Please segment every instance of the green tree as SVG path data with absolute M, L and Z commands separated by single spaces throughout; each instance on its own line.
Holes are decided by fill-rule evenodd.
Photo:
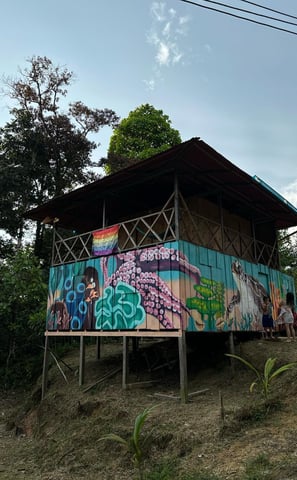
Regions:
M 11 239 L 7 239 L 0 236 L 0 262 L 4 260 L 7 256 L 12 255 L 14 251 L 14 247 L 11 241 Z
M 122 120 L 112 135 L 110 141 L 107 158 L 101 160 L 101 164 L 104 168 L 107 174 L 114 173 L 120 169 L 168 149 L 173 146 L 181 143 L 181 138 L 179 132 L 171 127 L 171 122 L 169 118 L 162 110 L 158 110 L 148 104 L 144 104 L 129 113 L 128 117 Z
M 20 244 L 24 234 L 25 226 L 25 221 L 22 216 L 24 212 L 32 206 L 40 203 L 47 198 L 46 177 L 47 163 L 45 146 L 42 132 L 35 126 L 31 116 L 28 112 L 22 111 L 16 111 L 14 120 L 7 124 L 4 128 L 0 129 L 0 140 L 1 144 L 0 163 L 0 228 L 4 229 L 10 236 L 16 238 Z
M 40 374 L 42 351 L 40 347 L 43 343 L 43 337 L 46 307 L 46 300 L 47 288 L 39 261 L 33 254 L 31 248 L 18 249 L 16 254 L 10 256 L 5 260 L 0 262 L 0 384 L 6 387 L 13 385 L 19 385 L 31 380 L 34 374 Z M 40 358 L 40 362 L 35 362 L 36 358 Z
M 73 73 L 65 68 L 54 66 L 51 60 L 46 57 L 34 56 L 28 60 L 29 67 L 22 72 L 17 80 L 8 78 L 4 79 L 7 95 L 18 105 L 11 110 L 12 120 L 0 130 L 0 175 L 1 179 L 0 200 L 0 228 L 4 228 L 10 235 L 16 235 L 20 243 L 24 235 L 25 223 L 22 215 L 24 211 L 80 185 L 92 181 L 95 177 L 93 169 L 95 165 L 91 155 L 98 145 L 89 139 L 89 134 L 97 133 L 104 126 L 117 127 L 119 119 L 113 110 L 105 109 L 91 109 L 79 101 L 69 104 L 65 114 L 59 103 L 67 94 L 69 86 L 73 79 Z M 36 245 L 42 246 L 43 228 L 37 224 L 36 235 Z
M 279 231 L 278 236 L 278 246 L 280 262 L 280 267 L 282 271 L 288 275 L 293 276 L 295 285 L 295 289 L 297 292 L 297 245 L 296 240 L 295 229 L 290 234 L 288 230 Z

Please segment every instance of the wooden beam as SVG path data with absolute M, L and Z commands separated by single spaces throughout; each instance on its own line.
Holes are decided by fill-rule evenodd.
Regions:
M 101 357 L 101 338 L 97 336 L 96 339 L 96 358 L 98 361 Z
M 50 330 L 45 331 L 45 336 L 63 336 L 96 337 L 150 337 L 154 338 L 161 337 L 165 338 L 172 337 L 181 337 L 181 330 L 167 330 L 163 329 L 158 331 L 142 330 L 137 330 L 121 331 L 123 330 L 111 331 L 106 330 L 104 331 L 48 331 Z
M 177 240 L 181 239 L 180 238 L 179 223 L 179 189 L 178 178 L 177 174 L 175 174 L 174 179 L 174 202 L 175 222 L 175 235 Z
M 187 403 L 188 397 L 188 392 L 187 369 L 187 355 L 186 344 L 185 331 L 183 331 L 181 336 L 178 339 L 179 354 L 180 376 L 180 392 L 181 402 L 183 403 Z
M 129 364 L 129 338 L 127 337 L 123 337 L 123 358 L 122 377 L 122 387 L 123 389 L 127 389 L 127 384 L 129 367 L 128 362 Z
M 96 386 L 115 375 L 122 370 L 120 369 L 122 368 L 117 368 L 113 370 L 108 372 L 99 379 L 94 383 L 87 387 L 83 390 L 83 393 L 86 393 L 92 389 Z
M 229 334 L 229 353 L 233 355 L 235 353 L 234 336 L 234 335 L 232 331 L 230 331 Z M 234 375 L 235 371 L 234 360 L 232 357 L 228 357 L 230 358 L 230 362 L 232 375 Z
M 173 399 L 180 399 L 180 396 L 169 394 L 157 393 L 157 392 L 152 395 L 149 396 L 156 397 L 166 398 Z M 190 393 L 189 392 L 188 397 L 191 397 L 202 394 L 210 390 L 207 388 L 205 389 L 204 389 Z
M 160 382 L 160 380 L 149 380 L 147 381 L 141 381 L 132 383 L 128 383 L 126 386 L 126 389 L 133 389 L 134 387 L 138 387 L 140 388 L 149 386 L 153 386 L 155 384 Z

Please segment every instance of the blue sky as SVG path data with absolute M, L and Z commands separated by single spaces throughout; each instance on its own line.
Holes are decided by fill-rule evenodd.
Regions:
M 57 65 L 65 66 L 75 73 L 76 79 L 69 89 L 68 101 L 80 100 L 91 107 L 113 109 L 123 119 L 140 104 L 149 103 L 167 114 L 184 141 L 194 137 L 200 137 L 236 165 L 251 175 L 257 175 L 297 206 L 297 169 L 296 165 L 297 143 L 296 121 L 297 109 L 297 36 L 239 20 L 176 0 L 153 1 L 148 0 L 1 0 L 0 41 L 1 75 L 16 77 L 19 68 L 26 68 L 26 59 L 34 55 L 47 56 Z M 255 3 L 297 16 L 297 0 L 259 0 Z M 98 151 L 98 157 L 105 156 L 112 130 L 105 128 L 94 139 L 102 144 Z M 12 105 L 6 97 L 0 96 L 0 126 L 4 125 L 10 118 L 8 108 Z M 241 0 L 221 1 L 233 6 L 270 15 L 268 11 L 251 6 Z M 220 8 L 201 0 L 196 0 L 199 4 Z M 297 32 L 297 26 L 279 25 Z

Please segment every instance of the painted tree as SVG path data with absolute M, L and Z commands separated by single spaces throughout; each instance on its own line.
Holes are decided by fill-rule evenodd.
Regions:
M 4 80 L 6 94 L 16 103 L 16 107 L 11 110 L 12 120 L 0 129 L 0 209 L 0 228 L 4 228 L 10 235 L 17 235 L 19 242 L 22 240 L 26 223 L 22 216 L 24 211 L 80 185 L 91 181 L 96 177 L 92 169 L 95 165 L 92 159 L 92 153 L 98 145 L 89 139 L 89 134 L 98 132 L 104 126 L 117 127 L 119 119 L 113 110 L 105 109 L 91 109 L 79 101 L 69 104 L 65 113 L 60 104 L 61 100 L 67 95 L 68 88 L 73 79 L 73 73 L 66 68 L 56 66 L 46 57 L 34 56 L 28 60 L 29 67 L 21 71 L 18 80 L 8 78 Z M 42 236 L 42 227 L 37 224 L 36 237 L 36 244 L 40 243 Z M 13 219 L 9 217 L 9 213 L 13 212 Z
M 144 104 L 129 113 L 128 117 L 122 120 L 112 135 L 110 141 L 107 158 L 101 160 L 101 164 L 104 168 L 107 174 L 113 173 L 127 166 L 166 150 L 175 145 L 181 143 L 181 138 L 179 132 L 171 127 L 171 121 L 167 115 L 148 104 Z

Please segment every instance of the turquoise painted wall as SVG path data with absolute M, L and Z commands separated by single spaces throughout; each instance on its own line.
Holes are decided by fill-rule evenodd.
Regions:
M 262 265 L 257 265 L 201 247 L 181 241 L 104 257 L 97 257 L 84 261 L 52 267 L 50 271 L 48 303 L 46 326 L 47 330 L 129 330 L 138 329 L 151 330 L 174 329 L 182 328 L 189 331 L 245 331 L 261 329 L 261 317 L 260 304 L 265 294 L 270 295 L 276 312 L 280 298 L 284 298 L 288 291 L 295 293 L 293 278 Z

